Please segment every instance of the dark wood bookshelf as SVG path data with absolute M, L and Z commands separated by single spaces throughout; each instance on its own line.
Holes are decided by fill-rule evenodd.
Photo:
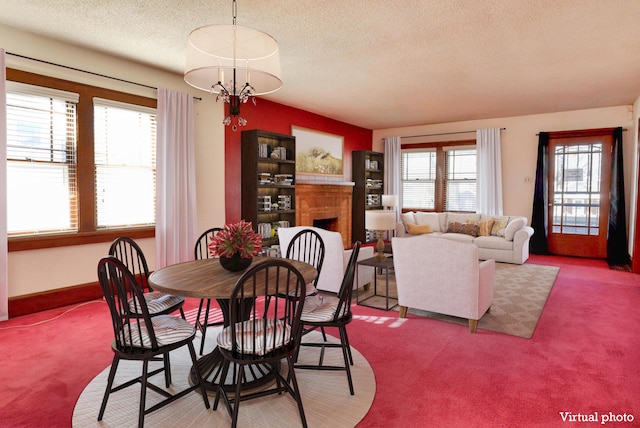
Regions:
M 241 140 L 241 216 L 245 221 L 252 222 L 254 230 L 261 232 L 263 225 L 269 224 L 273 232 L 270 237 L 263 236 L 263 246 L 268 247 L 278 243 L 276 230 L 282 220 L 289 222 L 289 226 L 295 226 L 296 215 L 295 208 L 295 137 L 262 130 L 242 131 Z M 270 199 L 268 206 L 264 199 Z
M 352 152 L 352 180 L 354 183 L 352 207 L 352 242 L 359 241 L 364 243 L 375 242 L 375 233 L 369 233 L 365 228 L 365 211 L 373 209 L 382 209 L 382 195 L 384 191 L 384 154 L 377 152 L 360 150 Z

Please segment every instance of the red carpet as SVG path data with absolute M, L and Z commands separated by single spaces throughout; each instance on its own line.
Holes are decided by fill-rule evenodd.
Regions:
M 386 312 L 359 306 L 354 307 L 356 318 L 349 327 L 351 343 L 368 359 L 376 375 L 377 391 L 372 408 L 357 427 L 564 427 L 570 419 L 597 415 L 599 427 L 603 415 L 629 419 L 606 426 L 640 426 L 640 304 L 640 275 L 610 270 L 604 262 L 569 258 L 533 256 L 528 262 L 560 266 L 560 272 L 532 339 L 524 339 L 481 330 L 473 336 L 466 327 L 414 316 L 400 321 L 394 311 Z M 56 317 L 71 308 L 62 308 L 0 322 L 0 341 L 2 353 L 0 368 L 0 427 L 69 427 L 75 402 L 87 383 L 111 362 L 111 327 L 104 302 L 93 302 L 79 307 L 54 320 L 29 327 L 20 327 Z M 197 301 L 189 300 L 187 309 L 195 307 Z

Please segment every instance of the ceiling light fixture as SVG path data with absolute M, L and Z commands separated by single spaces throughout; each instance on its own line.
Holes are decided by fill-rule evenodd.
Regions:
M 189 85 L 208 92 L 217 94 L 216 101 L 220 99 L 229 104 L 229 113 L 222 122 L 227 126 L 233 122 L 232 129 L 236 131 L 238 125 L 245 126 L 248 122 L 240 116 L 240 106 L 250 99 L 256 104 L 255 96 L 276 92 L 282 85 L 278 45 L 276 40 L 268 34 L 252 28 L 236 25 L 237 8 L 236 1 L 233 0 L 232 6 L 233 18 L 233 25 L 209 25 L 198 28 L 189 33 L 184 78 Z

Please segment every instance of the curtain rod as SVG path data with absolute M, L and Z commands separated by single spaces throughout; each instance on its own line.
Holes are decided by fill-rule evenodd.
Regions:
M 597 131 L 601 129 L 617 129 L 615 128 L 599 128 L 595 129 L 582 130 L 566 131 L 544 131 L 542 132 L 553 133 L 567 133 L 589 131 Z M 622 131 L 625 132 L 627 131 L 627 128 L 621 127 Z M 540 134 L 541 133 L 536 133 L 535 136 L 539 136 Z
M 110 79 L 151 89 L 157 90 L 157 87 L 156 87 L 127 80 L 98 73 L 77 68 L 42 60 L 35 58 L 13 53 L 9 52 L 4 52 L 8 55 L 11 55 L 17 57 L 42 63 L 49 65 L 60 67 L 67 69 L 84 73 L 96 76 Z M 202 98 L 198 97 L 194 97 L 195 99 L 202 100 Z
M 410 138 L 425 137 L 436 136 L 449 135 L 458 134 L 471 133 L 475 133 L 476 131 L 477 130 L 472 130 L 470 131 L 462 131 L 452 132 L 442 133 L 426 134 L 418 135 L 402 136 L 399 138 Z M 506 130 L 506 128 L 498 128 L 501 130 Z M 384 140 L 384 138 L 381 139 Z

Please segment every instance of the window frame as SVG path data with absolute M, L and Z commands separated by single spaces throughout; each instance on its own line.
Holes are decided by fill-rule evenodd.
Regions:
M 435 192 L 435 200 L 434 209 L 427 209 L 411 207 L 402 207 L 402 212 L 416 211 L 433 212 L 445 212 L 446 180 L 446 149 L 452 147 L 460 147 L 469 146 L 469 148 L 477 148 L 476 140 L 461 140 L 459 141 L 435 142 L 429 143 L 401 144 L 401 151 L 407 150 L 416 151 L 416 149 L 432 150 L 435 149 L 436 153 L 436 169 Z
M 94 165 L 93 126 L 94 117 L 93 110 L 93 97 L 106 99 L 153 108 L 158 108 L 156 99 L 42 75 L 15 69 L 6 68 L 6 80 L 78 93 L 79 99 L 76 112 L 77 116 L 77 150 L 78 232 L 72 232 L 10 237 L 8 239 L 8 251 L 17 251 L 108 242 L 124 234 L 134 239 L 155 237 L 155 226 L 116 228 L 101 230 L 96 230 L 96 210 Z

